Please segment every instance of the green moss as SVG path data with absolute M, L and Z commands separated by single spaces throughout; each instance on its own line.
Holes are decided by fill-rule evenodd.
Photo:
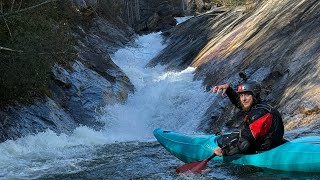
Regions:
M 1 42 L 0 46 L 23 52 L 0 50 L 0 105 L 5 105 L 12 102 L 31 102 L 34 98 L 48 95 L 49 90 L 47 86 L 51 83 L 52 67 L 55 63 L 66 64 L 75 58 L 75 49 L 74 51 L 75 40 L 71 34 L 70 24 L 68 20 L 69 16 L 65 9 L 66 5 L 64 1 L 59 1 L 46 4 L 30 10 L 5 17 L 8 28 L 6 26 L 4 19 L 0 19 L 0 34 Z M 22 9 L 37 4 L 42 1 L 28 1 L 28 3 L 23 4 Z M 6 6 L 5 12 L 10 10 L 11 6 Z

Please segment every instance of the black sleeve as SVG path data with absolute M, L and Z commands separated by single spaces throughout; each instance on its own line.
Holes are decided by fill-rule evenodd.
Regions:
M 226 93 L 230 100 L 237 108 L 241 108 L 240 103 L 240 101 L 239 94 L 236 92 L 229 86 L 227 90 L 226 89 Z
M 283 122 L 282 117 L 279 111 L 275 109 L 272 109 L 272 116 L 273 116 L 272 120 L 273 122 L 270 131 L 272 132 L 269 134 L 269 138 L 271 138 L 272 142 L 272 147 L 277 146 L 283 143 L 284 127 L 284 126 Z
M 222 150 L 222 154 L 225 156 L 231 156 L 235 154 L 242 154 L 247 152 L 250 147 L 250 142 L 244 138 L 242 138 L 240 137 L 237 142 L 231 143 L 227 147 Z
M 232 156 L 232 155 L 241 153 L 239 147 L 238 149 L 239 135 L 238 133 L 237 136 L 233 137 L 229 137 L 229 138 L 227 137 L 225 138 L 224 147 L 222 147 L 222 152 L 223 156 Z
M 223 157 L 224 156 L 231 156 L 236 154 L 240 154 L 241 152 L 238 147 L 239 146 L 231 146 L 233 147 L 229 147 L 227 148 L 222 150 Z
M 243 122 L 240 128 L 241 130 L 241 136 L 245 139 L 252 143 L 254 143 L 256 140 L 252 134 L 251 130 L 248 124 L 244 122 Z

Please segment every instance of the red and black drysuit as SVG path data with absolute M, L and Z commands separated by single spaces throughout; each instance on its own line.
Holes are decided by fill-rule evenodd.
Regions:
M 222 135 L 218 141 L 219 147 L 224 147 L 222 153 L 226 155 L 254 153 L 258 151 L 268 150 L 277 146 L 283 143 L 284 128 L 282 118 L 279 112 L 270 105 L 261 103 L 260 100 L 254 97 L 254 103 L 252 107 L 248 112 L 244 112 L 241 107 L 240 102 L 240 98 L 239 94 L 229 87 L 226 92 L 226 93 L 233 104 L 242 111 L 238 113 L 236 118 L 240 118 L 244 120 L 240 126 L 240 133 L 235 133 L 227 135 Z

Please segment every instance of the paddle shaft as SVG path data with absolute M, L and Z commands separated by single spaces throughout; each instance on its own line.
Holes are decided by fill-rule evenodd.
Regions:
M 208 158 L 204 160 L 195 162 L 188 163 L 184 165 L 177 168 L 176 171 L 178 173 L 192 172 L 193 173 L 201 173 L 201 171 L 205 169 L 207 165 L 207 163 L 217 155 L 215 152 L 213 155 L 212 155 Z M 227 147 L 229 146 L 227 145 L 225 145 L 225 146 L 221 148 L 222 150 L 226 148 Z
M 208 158 L 207 157 L 207 161 L 209 161 L 215 157 L 217 155 L 215 153 L 212 155 Z
M 188 163 L 184 165 L 177 168 L 176 171 L 178 173 L 192 172 L 193 173 L 201 173 L 201 171 L 205 169 L 207 165 L 207 164 L 210 160 L 216 156 L 216 154 L 211 155 L 209 158 L 208 158 L 204 160 L 195 162 Z

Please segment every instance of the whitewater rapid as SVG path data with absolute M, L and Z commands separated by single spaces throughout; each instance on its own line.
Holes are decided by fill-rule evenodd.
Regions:
M 190 67 L 180 72 L 165 72 L 163 66 L 157 66 L 153 68 L 145 68 L 146 64 L 162 50 L 165 46 L 162 42 L 162 38 L 160 33 L 152 33 L 152 34 L 141 36 L 136 41 L 139 47 L 130 47 L 117 51 L 113 57 L 114 62 L 128 75 L 135 87 L 135 93 L 129 96 L 128 100 L 124 105 L 118 104 L 106 107 L 104 116 L 102 118 L 108 127 L 106 129 L 110 138 L 118 141 L 143 140 L 153 138 L 152 133 L 153 129 L 160 127 L 183 132 L 194 132 L 199 124 L 202 117 L 213 99 L 212 93 L 205 91 L 201 81 L 193 81 L 193 73 L 195 69 Z

